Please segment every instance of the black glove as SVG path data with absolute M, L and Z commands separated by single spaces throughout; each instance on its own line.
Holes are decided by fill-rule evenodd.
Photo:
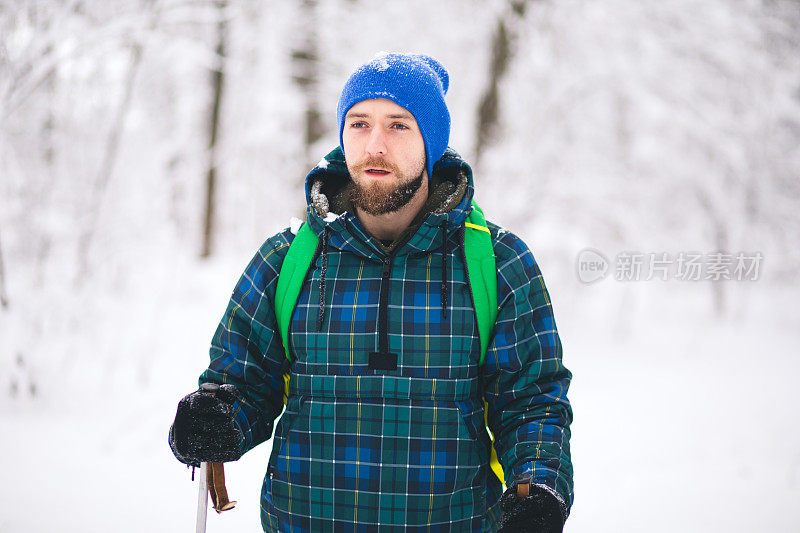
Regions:
M 176 458 L 186 464 L 197 466 L 202 462 L 225 462 L 238 460 L 242 454 L 240 445 L 244 438 L 243 433 L 234 420 L 234 403 L 238 398 L 238 393 L 233 385 L 221 385 L 206 383 L 198 390 L 186 396 L 179 402 L 175 419 L 169 433 L 169 444 Z
M 562 533 L 567 511 L 561 502 L 551 493 L 547 489 L 531 484 L 529 495 L 524 498 L 518 498 L 517 493 L 516 482 L 501 496 L 500 505 L 503 513 L 500 519 L 498 533 Z

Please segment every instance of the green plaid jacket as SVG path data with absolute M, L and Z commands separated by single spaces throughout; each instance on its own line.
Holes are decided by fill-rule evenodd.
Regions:
M 307 176 L 308 223 L 321 242 L 298 300 L 289 331 L 292 362 L 287 361 L 276 323 L 274 300 L 278 273 L 294 234 L 288 229 L 266 240 L 237 283 L 211 344 L 211 363 L 199 380 L 234 384 L 241 393 L 235 417 L 244 434 L 244 452 L 271 437 L 273 421 L 283 412 L 276 429 L 261 498 L 261 518 L 264 531 L 496 531 L 502 486 L 489 467 L 491 445 L 485 419 L 495 438 L 494 445 L 507 480 L 524 473 L 557 493 L 569 510 L 573 491 L 569 443 L 572 412 L 566 395 L 572 374 L 562 365 L 561 346 L 548 293 L 531 251 L 517 236 L 489 222 L 497 264 L 499 314 L 484 364 L 479 366 L 480 340 L 464 265 L 463 222 L 469 212 L 473 192 L 472 169 L 450 149 L 435 166 L 434 177 L 465 185 L 446 211 L 434 209 L 388 253 L 364 228 L 351 211 L 331 213 L 330 202 L 349 182 L 343 155 L 337 147 Z

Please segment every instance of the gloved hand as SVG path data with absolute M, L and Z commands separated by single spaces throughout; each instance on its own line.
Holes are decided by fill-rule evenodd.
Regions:
M 517 493 L 516 482 L 501 496 L 500 505 L 503 513 L 500 519 L 498 533 L 562 533 L 567 511 L 561 502 L 551 493 L 547 489 L 531 484 L 528 497 L 518 498 Z
M 243 433 L 234 420 L 234 403 L 238 398 L 238 393 L 233 385 L 219 385 L 206 383 L 198 390 L 186 396 L 179 402 L 175 419 L 169 434 L 169 444 L 176 458 L 186 464 L 197 466 L 202 462 L 225 462 L 238 460 L 242 454 L 240 445 L 244 438 Z

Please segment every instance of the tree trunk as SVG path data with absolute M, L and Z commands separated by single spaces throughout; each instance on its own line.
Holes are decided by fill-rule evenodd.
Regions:
M 39 203 L 43 213 L 50 209 L 56 175 L 55 165 L 56 153 L 56 146 L 55 137 L 57 121 L 56 110 L 56 80 L 55 71 L 51 70 L 47 75 L 45 82 L 45 90 L 48 94 L 46 117 L 41 131 L 43 161 L 46 168 L 43 173 L 45 183 L 38 187 Z M 36 283 L 41 286 L 44 284 L 47 264 L 52 244 L 52 238 L 50 233 L 37 224 L 31 224 L 37 230 L 32 236 L 32 240 L 37 241 L 35 275 Z M 53 52 L 52 46 L 48 45 L 45 49 L 45 54 L 49 57 Z
M 473 158 L 476 168 L 483 151 L 495 140 L 499 119 L 499 109 L 500 105 L 499 86 L 503 79 L 513 58 L 513 46 L 517 34 L 508 28 L 513 26 L 512 19 L 525 17 L 526 0 L 509 1 L 509 9 L 498 17 L 492 41 L 492 51 L 488 71 L 488 84 L 478 105 L 476 132 L 476 141 Z
M 302 21 L 302 26 L 298 28 L 301 36 L 298 45 L 292 52 L 293 80 L 298 86 L 305 99 L 304 126 L 304 156 L 307 166 L 313 165 L 316 160 L 312 152 L 313 146 L 325 133 L 325 128 L 320 111 L 318 90 L 319 82 L 319 65 L 318 36 L 316 30 L 317 0 L 303 0 L 301 7 L 301 13 L 297 20 Z
M 0 242 L 0 308 L 4 309 L 9 307 L 9 302 L 6 290 L 6 280 L 4 264 L 3 257 L 2 242 Z
M 723 253 L 727 253 L 728 239 L 728 228 L 724 216 L 715 206 L 710 194 L 698 186 L 696 191 L 696 195 L 702 208 L 706 215 L 713 234 L 714 244 L 716 248 L 715 252 Z M 725 286 L 726 280 L 709 280 L 711 288 L 714 311 L 715 315 L 720 316 L 724 315 L 727 307 Z
M 222 101 L 224 81 L 224 65 L 226 54 L 227 26 L 226 17 L 226 0 L 217 0 L 215 4 L 219 13 L 219 19 L 217 27 L 217 43 L 216 50 L 218 65 L 212 72 L 212 83 L 213 99 L 211 108 L 209 133 L 210 137 L 208 150 L 209 162 L 206 178 L 205 212 L 204 219 L 203 239 L 201 257 L 206 259 L 212 254 L 213 250 L 215 227 L 215 215 L 217 172 L 217 159 L 220 111 Z

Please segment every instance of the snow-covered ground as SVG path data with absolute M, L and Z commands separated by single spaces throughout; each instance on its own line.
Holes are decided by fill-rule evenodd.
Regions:
M 673 282 L 622 283 L 608 279 L 590 287 L 566 280 L 550 285 L 564 346 L 566 363 L 575 375 L 570 395 L 574 405 L 573 446 L 576 498 L 567 532 L 791 532 L 800 529 L 800 431 L 798 422 L 800 360 L 797 299 L 800 291 L 753 282 L 728 285 L 731 303 L 723 318 L 712 318 L 708 285 Z M 198 494 L 186 468 L 173 459 L 165 439 L 179 397 L 195 388 L 195 379 L 205 363 L 206 346 L 246 256 L 232 260 L 171 266 L 174 272 L 187 271 L 179 280 L 161 271 L 150 280 L 145 270 L 141 280 L 156 288 L 145 298 L 136 287 L 103 301 L 92 329 L 79 322 L 73 337 L 52 339 L 76 352 L 95 346 L 121 354 L 109 363 L 108 354 L 98 354 L 99 365 L 84 353 L 55 373 L 65 386 L 44 385 L 36 398 L 0 396 L 1 464 L 5 483 L 0 484 L 0 533 L 192 531 Z M 210 514 L 208 531 L 259 531 L 259 492 L 269 450 L 268 442 L 226 468 L 228 489 L 238 508 L 220 516 Z M 24 384 L 26 370 L 20 368 L 17 378 Z M 139 351 L 149 351 L 148 357 L 132 357 Z
M 721 319 L 709 320 L 707 287 L 677 287 L 677 293 L 667 295 L 665 286 L 637 288 L 642 294 L 651 288 L 656 294 L 643 294 L 605 316 L 600 315 L 562 322 L 566 360 L 575 374 L 571 395 L 575 413 L 573 440 L 576 498 L 568 532 L 649 532 L 735 532 L 758 531 L 787 532 L 800 531 L 800 431 L 797 414 L 800 397 L 796 379 L 800 372 L 800 336 L 797 331 L 796 291 L 753 292 L 750 303 Z

